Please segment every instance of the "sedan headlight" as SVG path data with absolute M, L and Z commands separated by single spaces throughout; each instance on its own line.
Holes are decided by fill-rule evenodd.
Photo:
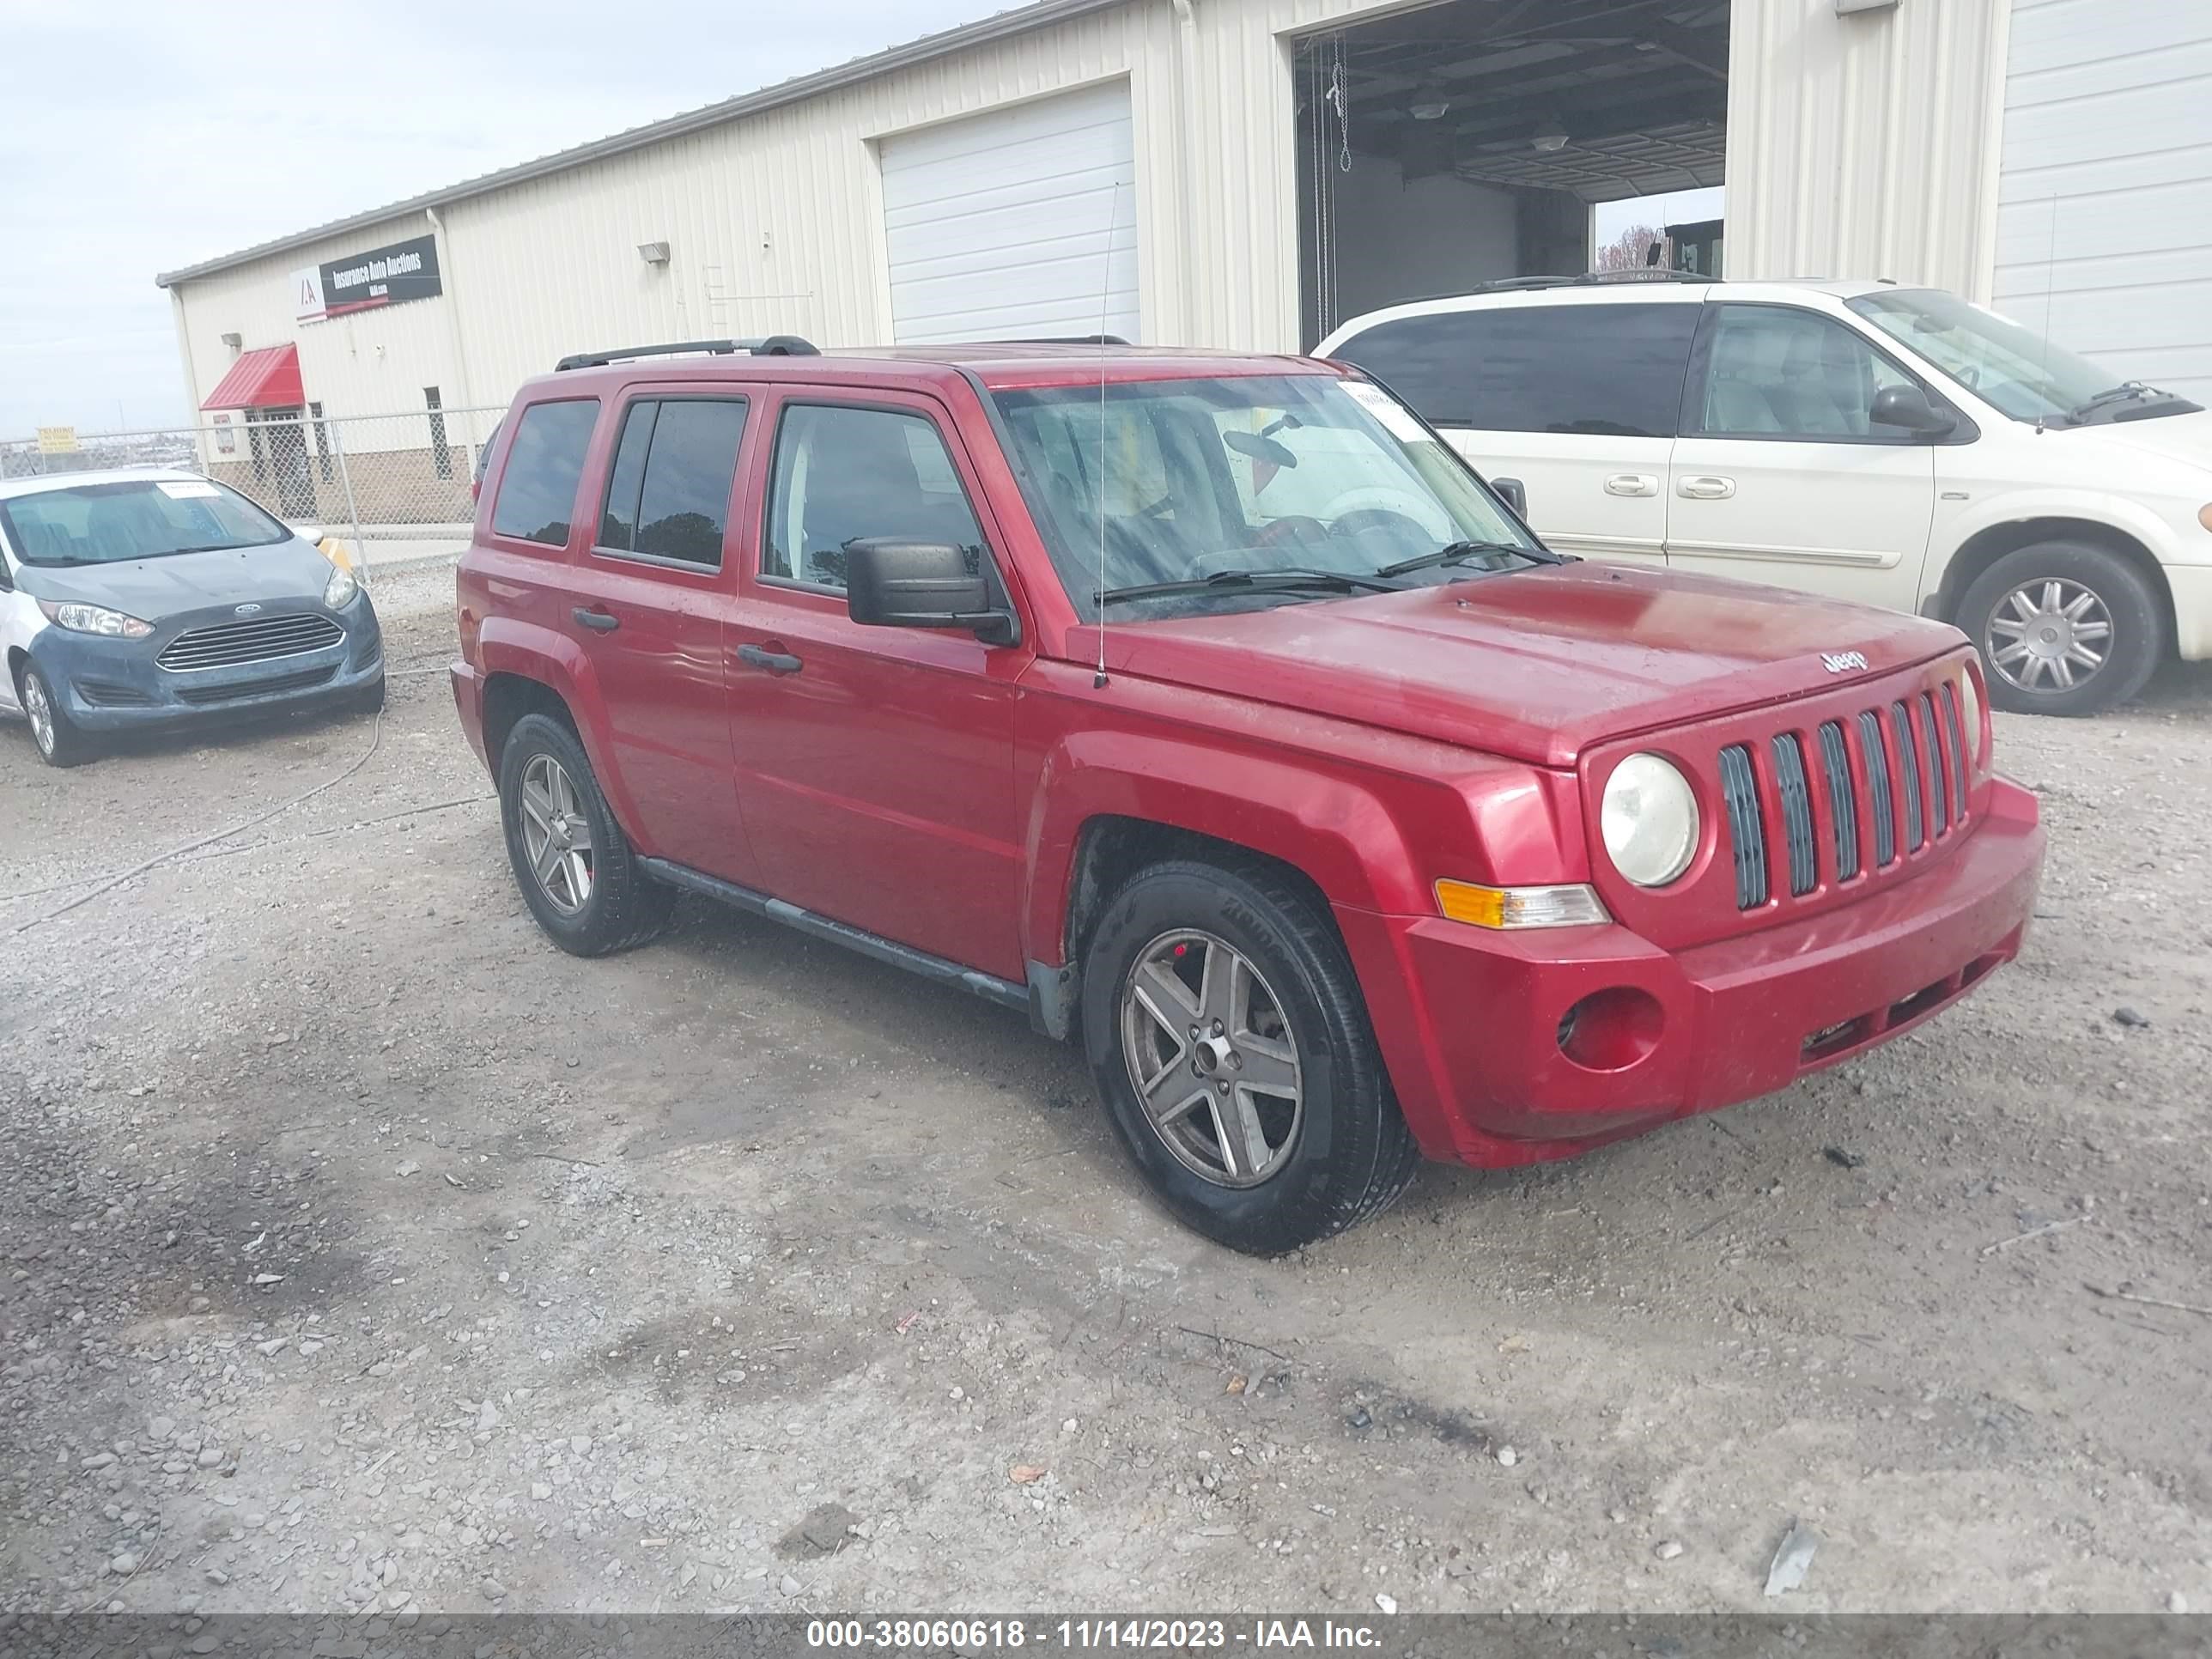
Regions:
M 1638 886 L 1662 887 L 1681 877 L 1693 859 L 1698 841 L 1699 817 L 1695 795 L 1679 769 L 1657 755 L 1638 752 L 1617 764 L 1605 787 L 1601 810 L 1601 834 L 1609 857 L 1622 875 Z
M 327 609 L 340 609 L 350 603 L 359 592 L 359 584 L 352 572 L 342 566 L 336 566 L 324 591 L 322 601 Z
M 77 602 L 56 602 L 39 599 L 39 609 L 56 626 L 72 632 L 126 639 L 143 639 L 153 634 L 153 627 L 144 621 L 105 607 Z

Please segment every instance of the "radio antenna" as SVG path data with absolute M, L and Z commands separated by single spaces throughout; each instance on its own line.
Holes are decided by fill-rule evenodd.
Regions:
M 1107 497 L 1106 484 L 1108 464 L 1107 392 L 1108 362 L 1106 342 L 1109 333 L 1112 258 L 1118 220 L 1119 179 L 1113 183 L 1104 264 L 1099 326 L 1099 444 L 1097 473 L 1099 546 L 1098 562 L 1099 575 L 1097 659 L 1093 689 L 1103 689 L 1108 684 L 1106 642 L 1107 608 Z

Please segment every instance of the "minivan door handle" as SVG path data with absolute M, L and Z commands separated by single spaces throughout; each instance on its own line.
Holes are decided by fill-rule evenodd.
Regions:
M 1658 493 L 1658 480 L 1655 476 L 1625 471 L 1608 476 L 1604 482 L 1604 491 L 1613 495 L 1629 497 L 1651 497 Z
M 578 607 L 571 612 L 576 623 L 599 633 L 611 633 L 620 626 L 619 619 L 615 616 L 604 611 Z
M 1733 478 L 1711 475 L 1699 475 L 1682 477 L 1678 483 L 1678 493 L 1686 498 L 1705 500 L 1723 499 L 1734 496 L 1736 483 Z

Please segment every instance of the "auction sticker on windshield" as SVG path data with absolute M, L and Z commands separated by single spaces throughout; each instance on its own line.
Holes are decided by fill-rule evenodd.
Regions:
M 195 499 L 216 497 L 219 492 L 214 484 L 204 481 L 187 480 L 184 481 L 157 481 L 157 486 L 164 495 L 174 499 Z
M 1428 441 L 1429 435 L 1414 416 L 1381 388 L 1367 382 L 1348 381 L 1344 384 L 1350 395 L 1380 422 L 1391 435 L 1404 442 Z

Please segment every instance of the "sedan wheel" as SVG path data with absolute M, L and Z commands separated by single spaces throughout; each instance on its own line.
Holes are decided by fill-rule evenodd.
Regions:
M 1230 1188 L 1255 1186 L 1274 1176 L 1296 1151 L 1304 1116 L 1298 1047 L 1274 992 L 1249 958 L 1211 933 L 1187 931 L 1163 934 L 1145 948 L 1127 975 L 1121 997 L 1122 1052 L 1150 1125 L 1179 1163 L 1205 1181 Z
M 56 739 L 53 711 L 42 679 L 35 674 L 27 676 L 22 689 L 22 702 L 34 741 L 41 755 L 51 760 L 54 753 Z
M 557 759 L 544 753 L 532 757 L 524 770 L 520 795 L 524 847 L 529 866 L 546 899 L 563 915 L 577 915 L 589 903 L 595 882 L 592 830 L 573 781 Z

